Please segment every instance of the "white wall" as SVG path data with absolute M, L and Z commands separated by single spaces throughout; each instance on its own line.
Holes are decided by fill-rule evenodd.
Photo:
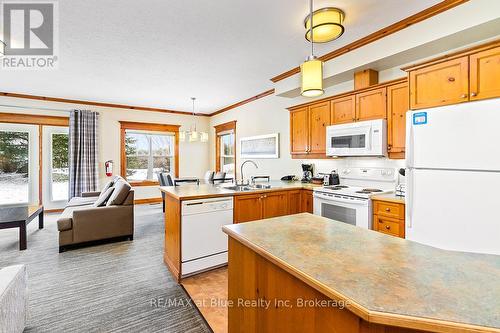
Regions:
M 55 111 L 46 109 L 68 110 L 73 109 L 86 109 L 99 112 L 99 172 L 100 186 L 104 185 L 107 180 L 104 171 L 104 162 L 108 160 L 114 160 L 114 174 L 120 174 L 120 126 L 119 121 L 127 121 L 181 125 L 181 129 L 187 129 L 196 120 L 198 130 L 209 131 L 209 117 L 197 117 L 167 113 L 141 111 L 135 110 L 76 105 L 41 101 L 35 101 L 4 97 L 0 97 L 0 105 L 12 105 L 30 107 L 25 109 L 13 107 L 0 106 L 0 112 L 4 112 L 43 115 L 68 116 L 70 111 Z M 209 167 L 208 143 L 195 143 L 181 142 L 179 148 L 179 171 L 181 177 L 193 176 L 201 178 Z M 148 186 L 135 187 L 135 199 L 155 198 L 161 196 L 157 186 Z

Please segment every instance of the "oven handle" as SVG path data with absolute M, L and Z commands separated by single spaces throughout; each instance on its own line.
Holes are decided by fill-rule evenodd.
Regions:
M 335 202 L 339 202 L 351 204 L 360 205 L 366 205 L 368 204 L 368 200 L 358 199 L 350 200 L 352 199 L 347 199 L 336 197 L 331 196 L 323 195 L 320 193 L 314 193 L 314 197 L 320 199 Z

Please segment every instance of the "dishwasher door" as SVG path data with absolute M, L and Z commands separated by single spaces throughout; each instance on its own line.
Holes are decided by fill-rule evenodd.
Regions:
M 227 262 L 228 241 L 227 236 L 222 230 L 222 225 L 233 224 L 233 197 L 229 198 L 219 198 L 185 201 L 182 203 L 181 248 L 182 275 L 210 268 Z

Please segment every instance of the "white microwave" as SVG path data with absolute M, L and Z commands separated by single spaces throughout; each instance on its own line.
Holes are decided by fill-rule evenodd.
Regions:
M 372 120 L 328 126 L 326 129 L 326 144 L 327 156 L 387 156 L 387 123 L 385 119 Z

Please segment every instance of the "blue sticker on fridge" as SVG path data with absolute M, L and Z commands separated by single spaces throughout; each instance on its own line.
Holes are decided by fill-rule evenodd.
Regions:
M 413 125 L 420 125 L 427 124 L 427 112 L 419 112 L 413 114 Z

